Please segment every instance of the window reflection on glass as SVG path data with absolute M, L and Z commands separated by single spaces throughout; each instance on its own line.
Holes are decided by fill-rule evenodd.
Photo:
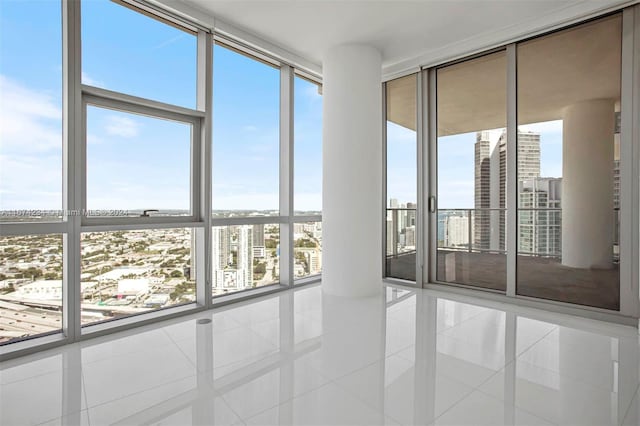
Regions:
M 621 18 L 619 14 L 518 44 L 518 237 L 517 294 L 615 310 L 619 310 L 619 247 L 618 211 L 620 200 L 620 155 L 619 136 L 621 60 Z
M 279 282 L 280 230 L 278 224 L 254 224 L 250 225 L 212 226 L 212 248 L 213 296 L 217 296 L 272 284 Z
M 62 236 L 58 234 L 46 235 L 0 236 L 0 345 L 36 335 L 58 331 L 62 328 L 62 296 L 63 292 L 62 247 Z

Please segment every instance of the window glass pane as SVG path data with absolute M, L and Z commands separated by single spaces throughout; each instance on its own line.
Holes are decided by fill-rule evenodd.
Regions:
M 224 216 L 279 215 L 279 210 L 279 70 L 216 44 L 214 48 L 213 166 L 213 216 Z
M 503 51 L 438 69 L 437 74 L 437 122 L 438 128 L 437 151 L 437 202 L 438 206 L 437 217 L 437 280 L 499 290 L 506 290 L 506 170 L 507 166 L 506 99 L 506 55 Z
M 619 275 L 618 224 L 620 160 L 619 155 L 619 131 L 621 64 L 621 18 L 619 14 L 518 44 L 518 231 L 517 294 L 615 310 L 619 310 Z
M 217 296 L 276 283 L 279 281 L 280 232 L 278 224 L 255 224 L 251 225 L 217 226 L 212 228 L 212 245 L 213 295 Z
M 173 216 L 190 214 L 190 194 L 191 138 L 192 126 L 188 124 L 95 107 L 87 106 L 87 207 L 91 216 L 139 216 L 147 209 L 155 209 L 160 211 L 148 213 L 154 215 Z
M 58 234 L 42 235 L 5 236 L 0 238 L 0 345 L 38 334 L 60 331 L 62 327 L 62 236 Z
M 82 323 L 85 325 L 142 313 L 176 305 L 195 302 L 196 272 L 192 261 L 195 248 L 194 230 L 188 228 L 95 232 L 82 233 L 81 241 Z
M 299 77 L 295 77 L 294 86 L 294 131 L 295 143 L 294 154 L 295 158 L 294 171 L 294 209 L 296 214 L 320 214 L 322 210 L 322 103 L 321 86 L 317 85 Z
M 321 274 L 322 268 L 322 222 L 305 222 L 294 224 L 294 279 Z
M 0 134 L 0 221 L 51 220 L 60 218 L 62 206 L 62 65 L 61 5 L 58 1 L 38 2 L 3 1 L 1 6 L 0 21 Z
M 386 276 L 415 281 L 416 261 L 416 218 L 417 180 L 417 76 L 416 74 L 394 80 L 386 83 L 386 106 L 387 110 L 386 133 L 387 203 L 386 230 Z
M 196 69 L 197 39 L 195 35 L 142 14 L 129 8 L 107 0 L 82 1 L 82 83 L 128 94 L 191 108 L 196 107 Z

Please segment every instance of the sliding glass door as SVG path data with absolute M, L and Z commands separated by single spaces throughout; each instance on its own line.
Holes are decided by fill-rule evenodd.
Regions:
M 467 61 L 440 68 L 436 72 L 437 104 L 437 137 L 436 144 L 437 168 L 437 221 L 436 277 L 438 281 L 473 286 L 502 291 L 506 290 L 506 248 L 505 244 L 506 174 L 506 55 L 504 50 Z
M 498 291 L 512 297 L 541 299 L 607 310 L 634 317 L 638 308 L 637 258 L 631 258 L 637 247 L 637 202 L 632 199 L 638 183 L 637 144 L 631 133 L 638 119 L 631 107 L 635 71 L 628 56 L 633 56 L 633 45 L 624 34 L 633 32 L 633 10 L 629 9 L 462 60 L 423 71 L 422 103 L 426 128 L 419 141 L 427 152 L 419 160 L 418 174 L 425 176 L 423 196 L 428 226 L 425 263 L 430 266 L 424 281 Z
M 418 82 L 417 73 L 385 83 L 386 111 L 386 174 L 385 247 L 385 276 L 410 281 L 416 281 L 416 269 L 417 225 L 416 219 L 417 209 L 417 88 Z
M 619 236 L 618 213 L 621 201 L 620 184 L 620 128 L 622 18 L 619 14 L 522 43 L 517 46 L 518 144 L 517 156 L 518 222 L 517 294 L 614 310 L 620 307 Z

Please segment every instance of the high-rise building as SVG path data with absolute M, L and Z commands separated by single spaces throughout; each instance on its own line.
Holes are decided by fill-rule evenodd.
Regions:
M 416 203 L 408 202 L 407 205 L 407 226 L 414 226 L 415 228 L 416 222 L 416 213 L 417 205 Z
M 473 248 L 487 250 L 498 250 L 502 248 L 500 230 L 500 220 L 501 214 L 499 209 L 503 209 L 506 204 L 504 199 L 506 176 L 502 176 L 502 169 L 506 170 L 506 134 L 503 128 L 479 132 L 476 134 L 475 155 L 474 209 L 473 216 Z
M 397 254 L 397 232 L 394 226 L 394 222 L 388 214 L 386 224 L 386 255 L 392 255 Z
M 404 239 L 404 246 L 407 247 L 413 247 L 415 250 L 416 242 L 416 237 L 415 226 L 412 225 L 405 228 L 404 233 L 405 238 Z
M 519 204 L 519 247 L 518 252 L 523 253 L 540 255 L 561 256 L 562 228 L 562 214 L 561 210 L 562 186 L 562 178 L 537 177 L 532 179 L 520 180 L 518 184 Z
M 614 114 L 616 118 L 615 122 L 614 145 L 614 159 L 613 178 L 614 186 L 613 190 L 614 214 L 615 221 L 614 222 L 614 258 L 619 259 L 620 222 L 619 218 L 620 202 L 620 135 L 621 115 L 619 111 Z
M 227 227 L 212 227 L 212 258 L 213 280 L 213 287 L 216 289 L 222 289 L 225 287 L 224 282 L 224 271 L 228 268 L 229 264 L 230 253 L 229 228 Z
M 468 247 L 469 241 L 469 222 L 468 217 L 460 215 L 448 215 L 444 220 L 444 246 L 449 248 L 462 247 Z
M 223 290 L 240 290 L 251 286 L 253 279 L 253 236 L 252 225 L 243 225 L 232 227 L 213 227 L 212 232 L 212 255 L 213 285 L 214 289 Z M 235 253 L 235 265 L 232 263 L 234 251 Z
M 486 250 L 505 250 L 506 238 L 506 217 L 505 213 L 506 203 L 506 165 L 507 133 L 505 129 L 478 132 L 476 136 L 475 153 L 475 208 L 473 220 L 474 248 Z M 518 131 L 518 180 L 535 178 L 540 176 L 540 134 L 535 132 L 528 132 Z
M 264 246 L 264 224 L 254 224 L 253 227 L 253 245 L 256 246 Z
M 229 233 L 229 227 L 212 227 L 212 237 L 213 267 L 214 269 L 223 270 L 228 266 L 230 254 Z
M 313 249 L 313 250 L 305 252 L 305 256 L 309 266 L 309 274 L 312 275 L 317 274 L 321 272 L 322 264 L 322 252 L 318 249 Z
M 522 180 L 539 177 L 540 175 L 540 133 L 536 132 L 526 132 L 518 131 L 517 176 L 517 180 Z M 504 143 L 506 146 L 506 130 L 504 133 Z
M 238 284 L 238 289 L 242 289 L 251 287 L 253 280 L 253 236 L 252 225 L 240 225 L 237 230 L 237 239 L 238 245 L 237 258 Z

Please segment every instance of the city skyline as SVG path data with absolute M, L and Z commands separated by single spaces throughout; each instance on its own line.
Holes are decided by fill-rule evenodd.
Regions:
M 475 203 L 474 196 L 474 147 L 477 131 L 438 138 L 438 207 L 442 209 L 463 208 L 473 208 Z M 416 201 L 416 169 L 413 162 L 408 162 L 406 158 L 415 158 L 416 132 L 389 122 L 387 128 L 388 147 L 387 158 L 403 158 L 404 162 L 387 164 L 387 206 L 390 199 L 395 198 L 402 204 Z M 549 121 L 518 126 L 519 131 L 540 133 L 541 176 L 562 177 L 562 120 Z M 486 129 L 489 131 L 502 129 Z
M 81 244 L 81 324 L 89 324 L 195 301 L 199 269 L 195 262 L 197 249 L 194 228 L 170 228 L 164 229 L 130 230 L 83 233 Z M 0 298 L 8 321 L 0 334 L 0 344 L 35 333 L 43 333 L 58 329 L 60 325 L 63 287 L 63 243 L 61 234 L 4 236 L 0 253 L 4 261 L 0 265 Z M 261 225 L 239 225 L 212 228 L 212 296 L 218 296 L 245 289 L 278 283 L 279 276 L 279 226 L 275 224 Z M 322 267 L 322 222 L 303 222 L 294 225 L 294 255 L 292 259 L 295 279 L 320 274 Z M 13 321 L 10 316 L 14 312 L 20 312 L 20 321 Z

